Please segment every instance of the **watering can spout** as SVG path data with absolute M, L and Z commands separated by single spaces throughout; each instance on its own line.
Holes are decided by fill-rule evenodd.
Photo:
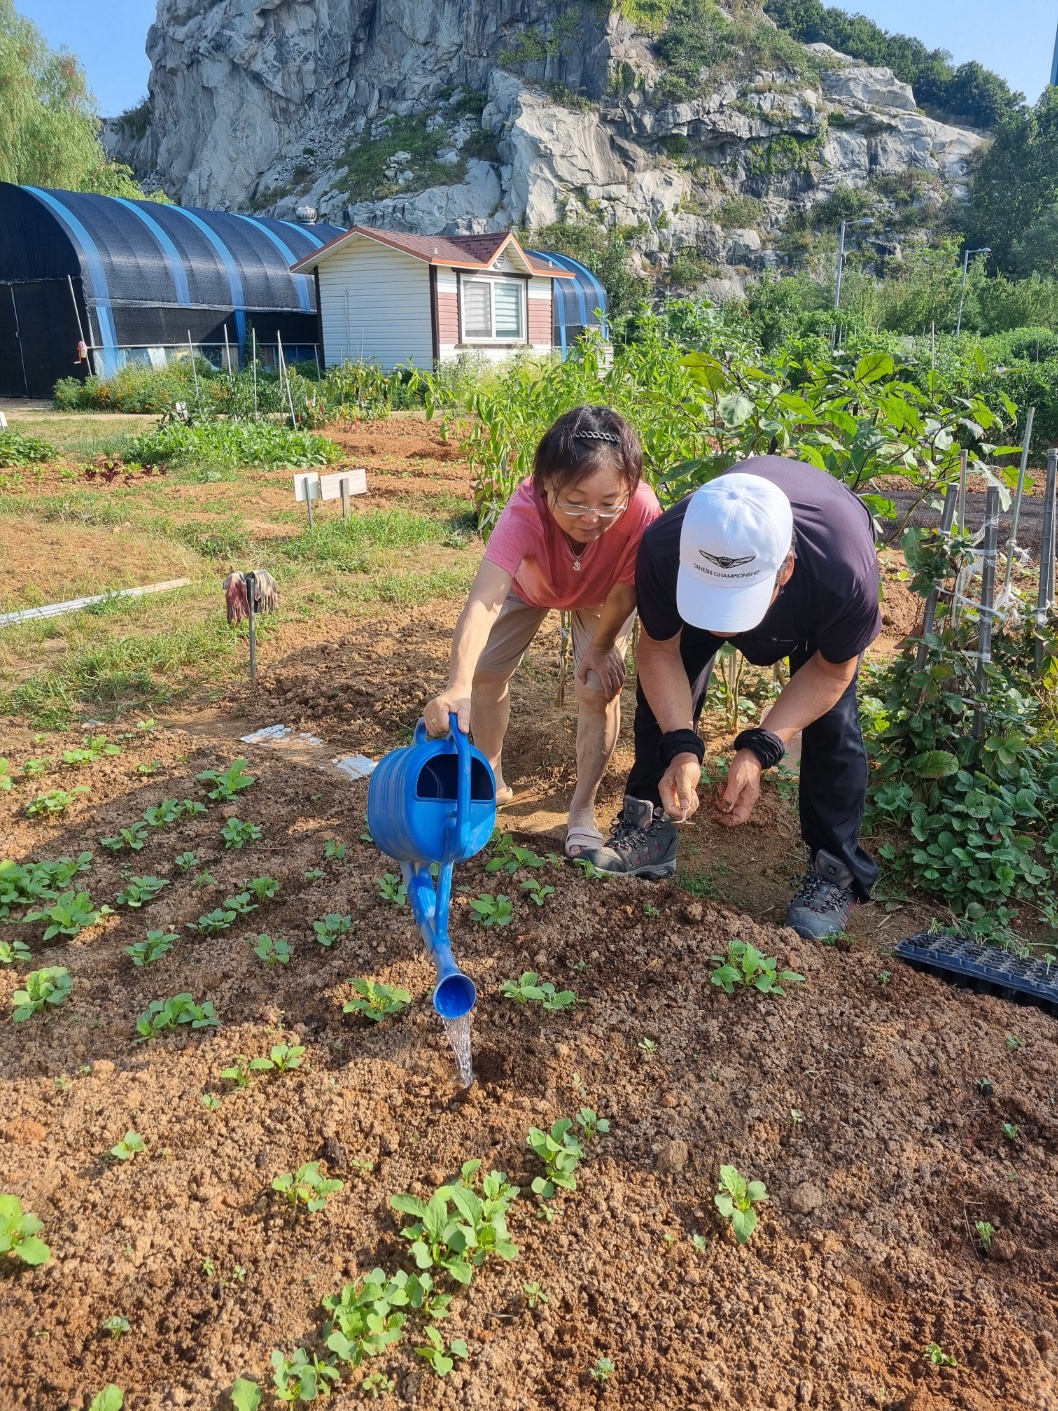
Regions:
M 432 955 L 437 973 L 437 982 L 433 996 L 433 1006 L 443 1020 L 459 1019 L 470 1013 L 476 1003 L 477 991 L 473 981 L 459 969 L 453 959 L 450 946 L 443 944 L 433 948 Z

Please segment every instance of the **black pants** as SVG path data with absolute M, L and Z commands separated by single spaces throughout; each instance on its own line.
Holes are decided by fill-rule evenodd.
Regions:
M 802 836 L 813 860 L 821 849 L 839 859 L 852 872 L 854 893 L 862 900 L 868 899 L 880 869 L 858 841 L 865 806 L 868 766 L 859 720 L 855 678 L 833 708 L 803 730 L 799 790 L 799 808 Z M 662 733 L 637 679 L 637 704 L 634 726 L 635 761 L 626 786 L 626 795 L 660 804 L 658 787 L 664 771 L 658 753 Z M 697 726 L 717 650 L 724 642 L 710 633 L 684 628 L 681 640 L 681 653 L 692 691 L 694 721 Z M 796 673 L 816 652 L 815 644 L 781 644 L 785 648 L 772 657 L 768 642 L 752 643 L 746 658 L 756 665 L 771 665 L 788 655 L 791 672 Z

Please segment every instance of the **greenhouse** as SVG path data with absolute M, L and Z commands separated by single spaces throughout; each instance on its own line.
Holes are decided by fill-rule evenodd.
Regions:
M 217 365 L 236 367 L 255 349 L 261 362 L 273 363 L 281 346 L 286 360 L 315 359 L 319 342 L 315 282 L 311 276 L 291 274 L 290 266 L 342 233 L 337 228 L 89 194 L 0 184 L 0 397 L 48 397 L 59 377 L 111 374 L 132 361 L 158 366 L 193 349 Z

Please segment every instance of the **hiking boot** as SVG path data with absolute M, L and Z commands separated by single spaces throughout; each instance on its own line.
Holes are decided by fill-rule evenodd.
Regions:
M 806 939 L 821 939 L 844 932 L 854 901 L 851 872 L 836 857 L 820 849 L 787 910 L 785 922 Z
M 581 855 L 601 871 L 614 875 L 636 876 L 656 880 L 667 878 L 675 874 L 678 833 L 672 821 L 650 802 L 625 796 L 622 813 L 615 819 L 611 836 L 604 846 L 583 851 Z

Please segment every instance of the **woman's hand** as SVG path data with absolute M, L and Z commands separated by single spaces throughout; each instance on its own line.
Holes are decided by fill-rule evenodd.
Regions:
M 471 713 L 471 695 L 469 691 L 458 688 L 449 688 L 427 703 L 423 715 L 428 733 L 432 736 L 446 735 L 450 728 L 450 715 L 456 715 L 459 729 L 465 734 L 469 733 Z
M 702 770 L 696 755 L 683 752 L 672 759 L 659 784 L 660 801 L 666 814 L 676 822 L 686 822 L 697 811 L 699 804 L 697 789 Z
M 759 759 L 752 751 L 746 749 L 737 751 L 730 764 L 724 789 L 718 792 L 714 805 L 716 821 L 728 827 L 736 827 L 747 822 L 760 794 L 762 769 Z
M 616 645 L 607 650 L 591 647 L 584 653 L 576 670 L 576 679 L 583 685 L 588 685 L 587 677 L 589 672 L 593 672 L 598 679 L 607 702 L 612 701 L 622 689 L 626 674 L 625 652 Z

